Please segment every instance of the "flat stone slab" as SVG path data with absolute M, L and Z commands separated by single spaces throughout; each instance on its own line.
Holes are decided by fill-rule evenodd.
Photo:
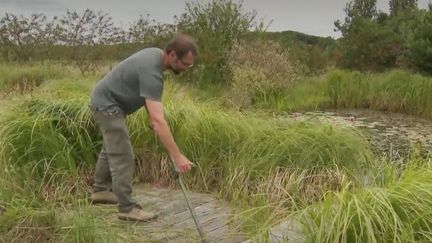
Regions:
M 134 185 L 133 192 L 133 198 L 146 210 L 160 213 L 156 220 L 149 222 L 132 222 L 122 221 L 117 218 L 117 207 L 114 205 L 95 205 L 94 208 L 98 211 L 97 215 L 101 217 L 106 223 L 115 228 L 118 228 L 120 236 L 129 242 L 200 242 L 200 238 L 182 191 L 180 189 L 156 188 L 146 184 Z M 246 236 L 232 220 L 232 210 L 228 205 L 214 196 L 209 194 L 197 193 L 188 191 L 187 194 L 194 209 L 201 227 L 208 242 L 225 242 L 229 243 L 242 242 L 247 240 Z

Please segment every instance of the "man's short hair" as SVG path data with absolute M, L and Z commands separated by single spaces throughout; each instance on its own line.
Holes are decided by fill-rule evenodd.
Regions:
M 192 52 L 193 56 L 197 56 L 198 54 L 197 46 L 194 40 L 191 36 L 184 34 L 177 34 L 172 40 L 168 42 L 167 46 L 165 48 L 165 52 L 168 54 L 174 51 L 179 59 L 183 58 L 190 50 Z

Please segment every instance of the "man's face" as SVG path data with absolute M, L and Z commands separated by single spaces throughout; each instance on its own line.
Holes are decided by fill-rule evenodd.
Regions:
M 193 66 L 194 61 L 194 57 L 191 51 L 190 51 L 184 56 L 180 59 L 179 59 L 174 51 L 173 51 L 169 54 L 170 58 L 170 68 L 173 72 L 176 75 L 187 70 Z

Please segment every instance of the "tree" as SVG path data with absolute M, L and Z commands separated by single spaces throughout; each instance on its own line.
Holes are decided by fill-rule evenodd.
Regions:
M 199 44 L 201 54 L 200 59 L 206 67 L 205 69 L 207 81 L 212 82 L 227 82 L 231 80 L 231 72 L 228 66 L 228 56 L 233 46 L 239 39 L 243 35 L 253 28 L 257 26 L 255 20 L 257 15 L 256 11 L 246 12 L 243 9 L 243 2 L 235 2 L 231 0 L 214 0 L 210 2 L 201 2 L 199 1 L 186 3 L 186 12 L 176 19 L 177 24 L 179 31 L 188 33 L 194 36 Z
M 14 60 L 27 61 L 33 56 L 36 50 L 35 45 L 50 44 L 55 42 L 54 38 L 58 29 L 55 23 L 55 19 L 51 22 L 47 22 L 47 17 L 43 14 L 32 14 L 29 18 L 22 15 L 18 16 L 10 13 L 6 13 L 5 16 L 0 19 L 0 45 L 6 46 L 7 53 L 3 54 L 7 56 L 6 60 Z
M 348 3 L 344 9 L 346 15 L 344 23 L 339 20 L 335 21 L 336 31 L 341 31 L 343 36 L 347 35 L 351 28 L 352 23 L 355 19 L 362 18 L 368 20 L 372 20 L 378 16 L 378 13 L 376 7 L 376 0 L 353 0 Z
M 404 13 L 419 9 L 418 8 L 418 0 L 390 0 L 390 4 L 389 2 L 390 8 L 390 15 L 395 16 L 401 13 Z
M 153 19 L 149 19 L 149 15 L 144 16 L 140 15 L 139 19 L 133 22 L 130 26 L 127 33 L 127 38 L 128 42 L 133 43 L 141 43 L 155 35 L 155 29 L 156 21 Z
M 339 22 L 335 22 L 336 28 L 342 32 L 344 38 L 340 39 L 342 51 L 342 64 L 346 67 L 363 70 L 382 70 L 387 68 L 404 67 L 411 67 L 411 62 L 408 57 L 407 44 L 407 39 L 411 32 L 416 21 L 418 13 L 416 0 L 392 0 L 390 3 L 392 13 L 389 15 L 383 12 L 377 12 L 375 6 L 375 1 L 365 0 L 355 0 L 348 4 L 346 10 L 347 16 L 344 23 Z
M 377 71 L 387 68 L 394 67 L 402 44 L 400 39 L 396 33 L 386 26 L 382 26 L 375 22 L 360 18 L 353 21 L 350 34 L 345 37 L 341 40 L 342 56 L 342 62 L 343 66 L 350 68 L 362 70 L 373 70 Z
M 131 23 L 128 29 L 126 38 L 126 42 L 131 43 L 150 43 L 154 44 L 156 42 L 161 39 L 165 39 L 175 31 L 175 25 L 163 24 L 158 22 L 154 19 L 150 19 L 149 15 L 144 16 L 140 15 L 139 19 Z
M 120 28 L 114 26 L 112 19 L 109 15 L 100 11 L 96 13 L 91 10 L 87 9 L 81 14 L 74 11 L 67 10 L 66 14 L 60 19 L 61 25 L 61 33 L 60 42 L 65 45 L 70 46 L 70 57 L 76 64 L 82 73 L 93 70 L 97 67 L 97 62 L 100 58 L 95 48 L 99 45 L 108 45 L 121 42 L 122 37 Z
M 411 59 L 419 70 L 432 74 L 432 11 L 426 12 L 420 12 L 422 13 L 418 19 L 417 23 L 412 29 L 411 35 L 409 36 L 408 43 L 409 54 Z

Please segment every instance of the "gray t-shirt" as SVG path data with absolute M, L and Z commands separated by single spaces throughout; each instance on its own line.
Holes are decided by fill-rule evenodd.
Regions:
M 120 109 L 128 115 L 136 111 L 145 104 L 145 99 L 161 101 L 163 88 L 163 77 L 162 50 L 158 48 L 146 48 L 132 55 L 114 67 L 112 71 L 107 74 L 104 78 L 97 83 L 91 95 L 91 103 L 93 107 L 98 110 L 106 110 L 111 111 L 116 109 Z

